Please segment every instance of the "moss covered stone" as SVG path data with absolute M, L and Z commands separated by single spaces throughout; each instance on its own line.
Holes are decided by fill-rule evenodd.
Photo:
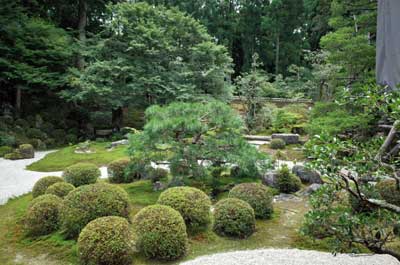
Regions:
M 127 193 L 122 189 L 114 185 L 102 183 L 98 183 L 90 185 L 85 185 L 77 188 L 72 191 L 64 198 L 64 202 L 60 212 L 61 224 L 62 231 L 66 237 L 70 238 L 78 236 L 83 227 L 91 221 L 97 218 L 107 216 L 119 216 L 128 218 L 129 212 L 129 202 Z
M 183 256 L 187 251 L 188 241 L 185 223 L 179 212 L 168 206 L 160 205 L 153 205 L 142 209 L 134 218 L 133 222 L 137 238 L 137 247 L 147 258 L 154 258 L 162 260 L 174 260 Z
M 251 235 L 255 230 L 255 216 L 253 208 L 246 202 L 242 200 L 234 198 L 229 198 L 220 201 L 215 205 L 214 216 L 214 224 L 213 229 L 218 235 L 232 237 L 245 238 Z
M 257 183 L 245 183 L 235 186 L 229 193 L 229 198 L 236 198 L 244 201 L 248 203 L 254 210 L 256 218 L 265 219 L 270 218 L 273 211 L 272 200 L 273 202 L 273 195 L 271 191 L 265 186 L 261 184 Z
M 32 195 L 34 198 L 44 194 L 46 193 L 47 188 L 56 183 L 60 182 L 64 182 L 63 178 L 55 176 L 47 176 L 38 180 L 35 184 L 32 191 Z
M 168 189 L 161 194 L 158 200 L 158 204 L 169 206 L 178 211 L 182 216 L 186 224 L 188 230 L 192 232 L 205 229 L 211 221 L 210 210 L 211 205 L 211 201 L 207 195 L 202 191 L 198 189 L 190 187 L 175 187 Z
M 132 244 L 133 240 L 128 221 L 124 218 L 115 216 L 108 216 L 95 219 L 86 225 L 80 234 L 78 240 L 78 253 L 81 264 L 88 265 L 97 265 L 101 264 L 114 265 L 128 265 L 132 264 L 133 256 L 133 246 Z

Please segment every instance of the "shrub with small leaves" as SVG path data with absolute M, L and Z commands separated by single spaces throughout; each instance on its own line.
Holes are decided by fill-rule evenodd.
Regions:
M 169 206 L 178 211 L 182 216 L 186 224 L 187 229 L 192 232 L 196 232 L 200 230 L 204 230 L 208 225 L 211 221 L 210 210 L 211 205 L 211 201 L 207 195 L 202 191 L 198 189 L 190 187 L 174 187 L 166 190 L 160 195 L 157 203 L 163 205 Z
M 272 139 L 270 143 L 270 147 L 273 149 L 284 149 L 286 145 L 285 141 L 283 139 L 275 138 L 277 139 Z
M 392 179 L 389 179 L 381 181 L 376 185 L 376 187 L 383 199 L 389 203 L 399 206 L 400 206 L 400 191 L 397 186 L 396 180 Z
M 129 170 L 129 166 L 131 162 L 130 159 L 126 158 L 122 158 L 114 161 L 109 164 L 107 170 L 108 170 L 108 174 L 109 180 L 111 183 L 129 183 L 135 180 L 136 176 L 137 175 L 133 173 Z
M 220 201 L 215 205 L 214 216 L 214 224 L 213 229 L 218 235 L 232 237 L 245 238 L 251 235 L 255 230 L 255 216 L 253 208 L 246 202 L 239 199 L 233 198 L 229 198 Z
M 77 245 L 80 262 L 85 265 L 97 265 L 101 264 L 114 265 L 128 265 L 132 264 L 133 258 L 133 248 L 132 244 L 133 240 L 128 221 L 124 218 L 115 216 L 108 216 L 95 219 L 86 225 L 79 236 Z
M 77 187 L 88 184 L 92 184 L 96 182 L 99 177 L 101 176 L 101 172 L 100 171 L 97 167 L 96 165 L 89 163 L 79 163 L 74 165 L 73 165 L 65 169 L 63 173 L 63 177 L 65 181 Z
M 64 182 L 58 182 L 54 184 L 53 184 L 46 189 L 46 194 L 52 194 L 57 196 L 61 198 L 63 198 L 67 195 L 73 190 L 76 188 L 72 185 L 72 184 Z
M 168 206 L 160 205 L 153 205 L 140 210 L 138 214 L 134 217 L 133 223 L 136 230 L 137 240 L 137 247 L 147 258 L 154 258 L 162 260 L 175 260 L 183 256 L 187 252 L 188 242 L 185 223 L 179 212 Z
M 32 195 L 34 198 L 37 197 L 46 193 L 47 188 L 56 183 L 60 182 L 64 182 L 64 181 L 61 177 L 53 176 L 47 176 L 38 180 L 35 184 L 32 191 Z
M 271 191 L 265 186 L 261 184 L 257 183 L 245 183 L 235 186 L 229 193 L 229 198 L 236 198 L 244 201 L 248 203 L 254 210 L 256 218 L 265 219 L 270 218 L 273 211 L 272 200 L 273 202 L 273 195 Z
M 54 195 L 47 194 L 38 197 L 33 200 L 27 210 L 24 221 L 25 229 L 28 235 L 36 236 L 45 235 L 51 233 L 59 228 L 59 211 L 62 204 L 62 199 Z
M 13 152 L 13 148 L 8 146 L 0 146 L 0 157 L 2 157 Z
M 277 186 L 280 192 L 285 193 L 292 193 L 297 191 L 300 190 L 301 186 L 301 180 L 297 176 L 290 172 L 289 168 L 285 165 L 278 171 L 277 182 Z
M 85 185 L 77 188 L 72 191 L 64 198 L 64 202 L 61 208 L 60 214 L 62 231 L 65 236 L 70 238 L 78 236 L 79 233 L 87 223 L 97 218 L 107 216 L 119 216 L 128 218 L 129 212 L 129 201 L 127 193 L 121 188 L 114 185 L 103 183 L 98 183 L 90 185 Z
M 151 180 L 152 182 L 156 182 L 161 180 L 162 179 L 167 177 L 168 175 L 168 170 L 161 168 L 152 168 L 152 167 L 148 170 L 147 171 L 147 178 Z

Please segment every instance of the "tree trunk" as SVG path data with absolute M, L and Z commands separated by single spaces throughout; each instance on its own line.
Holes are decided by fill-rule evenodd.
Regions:
M 275 74 L 278 75 L 279 71 L 279 64 L 280 54 L 279 56 L 280 52 L 280 37 L 278 33 L 276 40 L 276 50 L 275 67 Z
M 81 43 L 83 46 L 86 40 L 86 35 L 87 15 L 87 0 L 79 0 L 79 19 L 78 26 L 79 40 Z M 78 69 L 83 69 L 85 65 L 85 61 L 82 54 L 80 53 L 78 54 L 77 65 Z
M 119 108 L 113 110 L 112 113 L 112 125 L 114 130 L 120 131 L 121 128 L 123 124 L 123 110 L 120 106 Z
M 22 93 L 22 89 L 20 85 L 18 85 L 16 86 L 16 90 L 15 107 L 17 116 L 19 116 L 21 112 L 21 105 Z

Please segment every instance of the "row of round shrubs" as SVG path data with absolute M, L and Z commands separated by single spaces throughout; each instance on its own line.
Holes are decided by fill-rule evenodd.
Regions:
M 119 187 L 110 184 L 100 183 L 81 186 L 70 191 L 66 195 L 58 190 L 68 190 L 62 179 L 57 177 L 50 177 L 39 180 L 35 187 L 35 197 L 28 209 L 26 223 L 32 235 L 40 235 L 47 234 L 60 229 L 66 237 L 73 238 L 79 235 L 78 242 L 78 250 L 80 259 L 83 264 L 130 264 L 132 260 L 132 237 L 129 227 L 128 219 L 129 211 L 129 202 L 127 193 Z M 165 191 L 159 196 L 158 204 L 144 208 L 134 217 L 133 224 L 136 234 L 136 246 L 146 257 L 164 260 L 174 260 L 184 255 L 187 251 L 188 242 L 187 231 L 191 233 L 204 229 L 211 223 L 211 202 L 207 195 L 198 189 L 187 187 L 175 187 Z M 214 212 L 214 230 L 218 235 L 244 238 L 251 235 L 255 229 L 255 217 L 268 218 L 272 212 L 272 196 L 269 190 L 260 184 L 241 184 L 234 188 L 227 199 L 216 204 Z M 65 195 L 64 199 L 52 194 L 43 194 L 52 191 Z

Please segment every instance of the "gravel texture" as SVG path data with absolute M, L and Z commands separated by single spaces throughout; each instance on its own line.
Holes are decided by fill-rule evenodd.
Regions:
M 263 249 L 265 250 L 242 251 L 231 252 L 212 255 L 200 257 L 193 260 L 182 263 L 180 265 L 399 265 L 400 263 L 394 257 L 387 255 L 356 255 L 338 254 L 336 257 L 329 253 L 323 252 L 292 249 Z
M 7 160 L 0 157 L 0 205 L 4 204 L 11 198 L 16 197 L 22 195 L 31 191 L 36 181 L 41 178 L 45 176 L 61 176 L 62 172 L 40 172 L 30 171 L 25 169 L 28 165 L 41 159 L 46 155 L 55 151 L 46 151 L 44 152 L 35 152 L 35 158 L 31 159 L 17 160 Z M 100 168 L 102 174 L 101 178 L 107 178 L 107 169 L 104 167 Z

